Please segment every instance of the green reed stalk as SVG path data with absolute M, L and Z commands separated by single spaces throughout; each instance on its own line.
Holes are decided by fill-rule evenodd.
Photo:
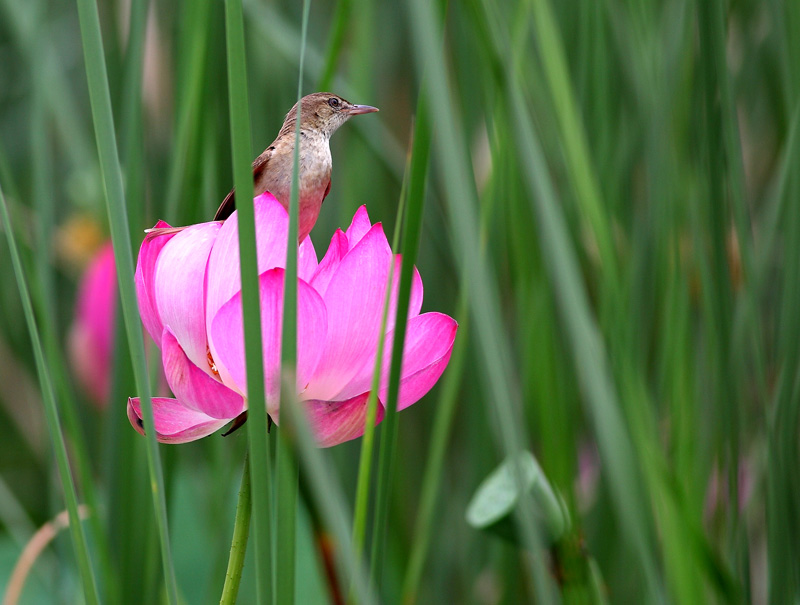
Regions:
M 518 381 L 513 372 L 511 346 L 500 319 L 500 295 L 492 269 L 476 244 L 479 240 L 479 230 L 476 212 L 478 206 L 477 193 L 462 131 L 456 119 L 457 113 L 441 48 L 441 35 L 436 32 L 431 6 L 421 0 L 411 0 L 410 22 L 413 35 L 417 71 L 426 77 L 432 121 L 437 125 L 437 158 L 441 161 L 448 214 L 460 276 L 468 289 L 474 330 L 478 340 L 482 363 L 482 375 L 489 389 L 487 401 L 491 401 L 492 416 L 496 417 L 498 432 L 494 438 L 508 457 L 527 447 L 520 410 L 515 404 L 517 400 Z M 526 559 L 538 598 L 544 602 L 552 602 L 554 588 L 538 558 Z M 531 507 L 520 507 L 517 517 L 524 543 L 534 551 L 538 550 L 540 540 Z
M 138 312 L 134 281 L 132 248 L 111 106 L 110 95 L 97 6 L 92 0 L 77 0 L 79 13 L 82 41 L 97 145 L 106 197 L 106 204 L 114 248 L 122 306 L 137 386 L 140 398 L 146 435 L 150 484 L 157 524 L 167 599 L 170 604 L 177 603 L 178 593 L 169 541 L 163 473 L 156 438 L 141 326 Z
M 257 267 L 255 219 L 251 194 L 253 187 L 251 165 L 251 143 L 243 17 L 241 0 L 226 0 L 226 36 L 231 140 L 233 155 L 234 186 L 240 193 L 237 208 L 241 270 L 242 299 L 248 400 L 248 418 L 247 427 L 249 439 L 253 513 L 255 534 L 257 602 L 264 604 L 272 602 L 272 586 L 269 581 L 272 576 L 271 535 L 271 506 L 268 480 L 271 474 L 271 463 L 267 440 L 267 418 L 264 386 L 263 353 L 260 314 L 260 292 Z
M 61 427 L 56 400 L 39 333 L 29 292 L 14 235 L 5 198 L 0 187 L 0 217 L 7 239 L 27 325 L 32 344 L 44 402 L 45 414 L 57 464 L 70 520 L 69 525 L 76 557 L 78 562 L 85 599 L 91 605 L 99 603 L 97 588 L 85 535 L 78 511 L 78 500 L 67 451 Z M 99 511 L 93 510 L 90 514 L 97 515 Z
M 397 405 L 410 297 L 413 272 L 419 245 L 422 221 L 427 173 L 431 144 L 431 128 L 426 107 L 422 98 L 419 103 L 413 138 L 409 168 L 408 187 L 403 224 L 403 236 L 399 252 L 402 258 L 390 370 L 380 450 L 372 539 L 371 568 L 373 582 L 380 587 L 385 554 L 385 538 L 390 492 L 392 483 L 397 444 Z
M 234 529 L 226 575 L 221 598 L 220 605 L 234 605 L 237 599 L 243 570 L 249 532 L 252 507 L 251 502 L 251 488 L 249 454 L 246 452 L 241 483 L 236 510 Z
M 356 491 L 356 500 L 353 523 L 353 542 L 359 560 L 363 555 L 369 500 L 374 445 L 375 425 L 377 417 L 378 395 L 382 373 L 386 330 L 395 268 L 394 257 L 392 257 L 384 297 L 384 305 L 371 384 L 367 404 L 367 412 L 365 418 L 365 428 L 361 444 Z M 391 249 L 397 250 L 404 217 L 407 181 L 405 178 L 402 185 Z
M 303 95 L 303 71 L 310 5 L 310 0 L 304 0 L 297 91 L 297 119 L 295 123 L 295 139 L 291 196 L 290 200 L 286 266 L 284 274 L 284 289 L 281 361 L 283 370 L 291 379 L 282 382 L 281 401 L 284 406 L 296 405 L 297 323 L 297 287 L 298 219 L 301 133 L 300 102 Z M 276 522 L 276 547 L 275 564 L 276 602 L 281 603 L 293 603 L 295 599 L 295 567 L 297 534 L 296 530 L 299 481 L 299 465 L 289 433 L 293 431 L 293 416 L 289 414 L 282 417 L 283 426 L 278 436 L 276 497 L 277 501 Z

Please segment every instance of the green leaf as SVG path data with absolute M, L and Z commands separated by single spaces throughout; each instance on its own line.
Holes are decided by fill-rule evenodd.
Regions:
M 466 520 L 473 528 L 491 531 L 516 543 L 520 543 L 519 532 L 514 519 L 515 509 L 520 506 L 532 506 L 533 514 L 540 524 L 542 533 L 548 537 L 551 542 L 557 542 L 570 528 L 569 513 L 562 498 L 555 493 L 534 456 L 529 451 L 523 451 L 507 459 L 481 483 L 466 510 Z

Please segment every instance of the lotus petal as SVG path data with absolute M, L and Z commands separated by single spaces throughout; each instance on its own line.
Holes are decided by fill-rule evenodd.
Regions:
M 327 337 L 322 358 L 305 395 L 310 399 L 327 400 L 340 399 L 334 396 L 344 389 L 369 358 L 374 358 L 382 319 L 389 268 L 392 261 L 391 251 L 380 224 L 376 224 L 342 260 L 331 280 L 324 297 L 328 321 Z
M 163 329 L 163 324 L 157 310 L 155 296 L 153 289 L 156 263 L 159 255 L 164 246 L 174 237 L 176 233 L 148 233 L 144 239 L 139 252 L 135 274 L 135 281 L 139 310 L 144 326 L 156 344 L 160 347 L 160 340 Z M 161 229 L 170 227 L 165 221 L 159 221 L 153 229 Z
M 177 398 L 185 407 L 202 413 L 212 418 L 229 420 L 239 415 L 244 409 L 244 401 L 241 395 L 232 390 L 191 362 L 170 329 L 166 326 L 162 339 L 162 359 L 166 378 L 170 388 Z
M 160 443 L 185 443 L 202 438 L 218 430 L 230 421 L 211 418 L 200 412 L 188 409 L 175 399 L 157 397 L 152 399 L 156 437 Z M 142 419 L 142 412 L 139 398 L 129 398 L 127 410 L 129 420 L 134 429 L 141 434 L 145 435 Z
M 328 401 L 310 400 L 304 402 L 309 423 L 320 447 L 330 447 L 359 437 L 364 434 L 369 393 L 364 393 L 345 401 Z M 384 416 L 384 408 L 378 400 L 377 407 L 376 425 L 380 423 Z
M 190 360 L 207 374 L 212 374 L 207 358 L 208 349 L 205 316 L 205 276 L 209 255 L 221 225 L 215 221 L 190 226 L 173 237 L 163 248 L 159 256 L 155 271 L 154 289 L 159 317 L 165 326 L 169 328 Z
M 407 325 L 398 404 L 398 410 L 404 409 L 417 401 L 430 390 L 441 375 L 449 360 L 457 330 L 457 323 L 451 317 L 438 313 L 427 313 L 410 319 Z M 374 353 L 360 371 L 334 399 L 347 399 L 371 388 L 375 362 Z M 394 330 L 386 335 L 384 346 L 383 367 L 379 395 L 381 400 L 386 402 L 391 357 L 394 338 Z
M 282 320 L 284 277 L 284 269 L 272 269 L 259 276 L 263 356 L 267 405 L 268 412 L 277 423 L 279 417 Z M 297 370 L 297 392 L 304 390 L 319 361 L 326 334 L 326 311 L 322 299 L 311 286 L 299 279 L 298 283 Z M 211 333 L 216 344 L 217 359 L 227 367 L 233 382 L 243 394 L 247 390 L 241 294 L 237 294 L 221 308 L 212 323 Z
M 346 233 L 349 243 L 349 248 L 352 249 L 369 231 L 372 227 L 365 205 L 361 205 L 357 210 Z

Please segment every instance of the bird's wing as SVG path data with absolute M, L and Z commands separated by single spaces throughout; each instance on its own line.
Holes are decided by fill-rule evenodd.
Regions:
M 253 177 L 254 183 L 257 183 L 268 164 L 270 158 L 275 148 L 273 144 L 261 154 L 253 161 Z M 232 189 L 223 200 L 216 213 L 214 219 L 215 221 L 227 219 L 235 209 L 235 189 Z
M 231 190 L 226 196 L 216 212 L 214 219 L 216 221 L 223 221 L 231 215 L 235 209 L 235 190 Z

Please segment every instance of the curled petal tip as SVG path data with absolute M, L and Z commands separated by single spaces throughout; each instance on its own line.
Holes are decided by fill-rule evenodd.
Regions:
M 139 398 L 128 398 L 127 411 L 128 418 L 133 428 L 142 435 L 145 435 L 143 420 L 142 419 L 137 411 L 139 409 Z
M 196 440 L 215 432 L 230 421 L 230 419 L 214 419 L 202 413 L 188 408 L 176 399 L 153 397 L 152 403 L 156 436 L 157 440 L 162 443 L 184 443 Z M 130 398 L 128 404 L 128 417 L 134 429 L 141 434 L 146 434 L 141 420 L 142 414 L 139 398 Z

